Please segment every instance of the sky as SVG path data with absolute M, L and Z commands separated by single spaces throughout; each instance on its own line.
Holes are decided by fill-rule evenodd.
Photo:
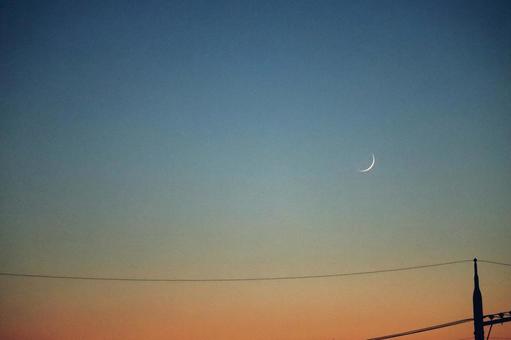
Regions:
M 410 266 L 474 258 L 511 263 L 511 4 L 506 1 L 68 1 L 1 1 L 0 9 L 0 272 L 90 276 L 185 278 L 312 275 Z M 471 317 L 472 264 L 466 263 L 424 270 L 357 277 L 246 283 L 119 283 L 0 277 L 0 339 L 115 339 L 306 340 L 361 339 Z M 511 308 L 511 270 L 481 263 L 480 276 L 485 312 L 500 312 Z M 416 339 L 460 339 L 472 335 L 470 324 L 412 337 Z M 493 328 L 493 336 L 511 337 L 511 324 Z M 373 153 L 377 161 L 369 173 L 358 172 L 369 165 Z

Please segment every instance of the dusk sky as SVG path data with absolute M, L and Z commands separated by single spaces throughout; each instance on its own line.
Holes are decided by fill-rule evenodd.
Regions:
M 411 266 L 474 258 L 511 263 L 511 1 L 10 1 L 0 0 L 0 272 L 83 276 L 189 278 L 313 275 Z M 464 263 L 439 268 L 355 277 L 266 282 L 210 283 L 145 283 L 73 281 L 0 276 L 0 338 L 11 340 L 119 339 L 242 340 L 302 340 L 361 339 L 471 317 L 472 309 L 472 263 Z M 511 310 L 511 269 L 481 262 L 480 273 L 485 313 Z M 409 339 L 460 339 L 472 336 L 471 324 L 415 336 Z M 493 336 L 511 337 L 510 323 L 493 327 Z M 374 168 L 365 174 L 358 171 L 370 166 L 372 153 L 376 159 Z

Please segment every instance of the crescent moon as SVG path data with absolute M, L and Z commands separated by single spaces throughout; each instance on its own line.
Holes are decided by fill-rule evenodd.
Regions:
M 368 172 L 374 167 L 375 163 L 375 157 L 373 153 L 372 156 L 372 161 L 369 167 L 365 169 L 361 170 L 359 170 L 359 172 L 364 173 Z

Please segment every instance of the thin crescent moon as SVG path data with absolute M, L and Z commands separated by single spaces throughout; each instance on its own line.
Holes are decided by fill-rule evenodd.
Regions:
M 374 167 L 375 163 L 375 157 L 373 153 L 372 155 L 372 160 L 371 165 L 367 168 L 362 170 L 358 170 L 360 171 L 358 172 L 365 173 L 369 171 Z

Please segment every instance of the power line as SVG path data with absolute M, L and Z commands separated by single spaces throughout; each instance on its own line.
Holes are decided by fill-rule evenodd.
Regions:
M 355 272 L 341 273 L 315 275 L 293 276 L 267 277 L 255 277 L 233 278 L 199 278 L 195 279 L 189 278 L 132 278 L 110 277 L 69 276 L 38 274 L 16 273 L 0 272 L 0 276 L 26 277 L 33 278 L 67 279 L 78 280 L 120 281 L 153 282 L 219 282 L 242 281 L 259 281 L 282 280 L 312 279 L 317 278 L 326 278 L 364 275 L 402 271 L 421 269 L 455 264 L 468 262 L 472 260 L 459 260 L 457 261 L 445 262 L 441 263 L 397 268 Z
M 507 263 L 498 262 L 487 260 L 478 260 L 478 262 L 481 262 L 491 264 L 505 266 L 511 266 L 511 264 Z
M 473 318 L 466 318 L 468 319 L 464 319 L 450 322 L 431 326 L 419 329 L 412 330 L 400 333 L 373 338 L 367 339 L 370 340 L 381 340 L 399 337 L 428 331 L 443 328 L 452 326 L 464 323 L 473 321 Z
M 382 340 L 400 337 L 414 334 L 448 327 L 453 326 L 460 324 L 469 322 L 474 321 L 474 318 L 468 318 L 460 320 L 439 324 L 422 328 L 389 335 L 382 336 L 368 339 L 369 340 Z M 483 318 L 488 318 L 493 321 L 496 317 L 501 318 L 490 324 L 492 325 L 502 322 L 506 322 L 505 314 L 511 314 L 511 312 L 503 312 L 501 313 L 484 315 Z M 490 338 L 491 326 L 489 331 L 487 340 Z M 469 338 L 473 340 L 473 337 Z M 491 339 L 497 339 L 496 337 Z
M 265 281 L 290 280 L 327 278 L 340 277 L 357 276 L 395 272 L 423 269 L 451 265 L 469 262 L 473 260 L 458 260 L 447 262 L 414 266 L 375 270 L 354 272 L 326 274 L 297 276 L 255 277 L 212 278 L 147 278 L 125 277 L 109 277 L 87 276 L 57 275 L 22 273 L 0 272 L 0 276 L 27 278 L 62 279 L 71 280 L 106 281 L 150 282 L 213 282 L 229 282 L 252 281 Z M 497 262 L 485 260 L 478 261 L 498 265 L 511 266 L 511 264 Z

